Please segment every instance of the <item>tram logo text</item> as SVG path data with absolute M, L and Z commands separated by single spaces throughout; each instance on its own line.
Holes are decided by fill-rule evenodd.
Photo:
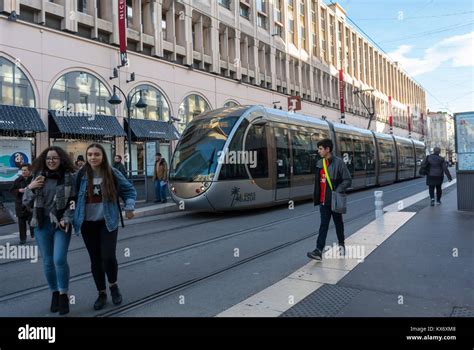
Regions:
M 27 326 L 18 328 L 18 340 L 46 340 L 50 343 L 55 343 L 55 327 L 39 327 L 29 326 L 29 324 L 25 324 Z
M 226 150 L 217 152 L 219 164 L 244 164 L 249 165 L 250 168 L 255 168 L 257 165 L 257 151 L 229 151 Z
M 240 193 L 240 188 L 236 187 L 234 187 L 231 192 L 232 198 L 233 196 L 231 206 L 232 207 L 234 206 L 235 202 L 244 202 L 255 201 L 256 196 L 256 192 L 246 193 Z

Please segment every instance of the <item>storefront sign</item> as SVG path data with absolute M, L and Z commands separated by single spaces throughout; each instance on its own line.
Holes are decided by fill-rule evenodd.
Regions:
M 28 140 L 0 140 L 0 182 L 10 182 L 15 180 L 18 176 L 21 165 L 27 163 L 31 163 L 31 142 Z

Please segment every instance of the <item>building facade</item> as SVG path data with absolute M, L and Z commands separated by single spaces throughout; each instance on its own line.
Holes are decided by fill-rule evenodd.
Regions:
M 389 116 L 393 115 L 393 132 L 397 135 L 423 139 L 423 114 L 426 110 L 424 90 L 346 22 L 344 10 L 337 4 L 328 6 L 321 1 L 305 0 L 244 1 L 228 0 L 126 0 L 128 65 L 113 71 L 119 64 L 118 0 L 10 0 L 0 2 L 0 104 L 36 109 L 47 130 L 27 134 L 3 133 L 2 139 L 10 141 L 27 139 L 33 143 L 32 155 L 53 143 L 67 148 L 72 157 L 83 154 L 88 141 L 99 138 L 111 156 L 115 153 L 124 154 L 127 134 L 109 131 L 117 129 L 114 120 L 123 128 L 128 127 L 125 103 L 115 106 L 109 104 L 108 100 L 118 86 L 128 98 L 134 95 L 130 116 L 134 120 L 156 121 L 149 135 L 133 132 L 132 169 L 138 172 L 149 168 L 150 154 L 159 150 L 169 159 L 176 137 L 193 117 L 207 110 L 238 104 L 255 104 L 288 108 L 288 96 L 301 96 L 301 113 L 314 117 L 340 121 L 340 96 L 344 96 L 344 115 L 346 124 L 367 128 L 370 112 L 375 115 L 370 128 L 379 132 L 389 132 Z M 60 118 L 65 115 L 84 118 L 64 127 Z M 143 110 L 133 107 L 142 93 L 148 107 Z M 96 114 L 111 118 L 98 118 L 104 125 L 93 125 Z M 345 84 L 339 83 L 340 74 Z
M 453 116 L 446 112 L 428 112 L 427 117 L 427 150 L 432 151 L 434 147 L 440 147 L 441 151 L 440 154 L 448 160 L 452 160 L 455 149 L 455 128 Z

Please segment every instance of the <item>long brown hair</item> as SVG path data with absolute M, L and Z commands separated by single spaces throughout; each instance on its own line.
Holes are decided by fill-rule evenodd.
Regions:
M 113 202 L 117 201 L 117 189 L 116 189 L 113 171 L 109 164 L 105 149 L 100 144 L 94 143 L 87 147 L 86 154 L 86 160 L 88 150 L 92 148 L 98 148 L 102 153 L 103 158 L 99 168 L 102 179 L 101 189 L 103 197 L 107 200 Z M 87 174 L 88 184 L 87 191 L 90 198 L 93 194 L 93 171 L 91 166 L 87 160 L 85 166 Z
M 33 162 L 31 169 L 33 173 L 40 173 L 48 169 L 46 165 L 46 158 L 49 151 L 55 151 L 60 158 L 60 165 L 58 169 L 61 172 L 68 172 L 73 173 L 74 169 L 73 165 L 69 157 L 65 151 L 61 148 L 57 146 L 51 146 L 42 151 L 41 153 Z

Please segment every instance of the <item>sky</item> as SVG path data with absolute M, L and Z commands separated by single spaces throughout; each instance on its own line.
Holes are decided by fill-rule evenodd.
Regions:
M 336 1 L 345 9 L 347 15 L 346 22 L 362 34 L 361 30 L 387 54 L 393 61 L 397 61 L 408 75 L 424 88 L 426 92 L 427 108 L 431 111 L 440 111 L 452 113 L 474 111 L 474 0 L 340 0 Z M 330 4 L 332 0 L 324 0 L 326 4 Z

